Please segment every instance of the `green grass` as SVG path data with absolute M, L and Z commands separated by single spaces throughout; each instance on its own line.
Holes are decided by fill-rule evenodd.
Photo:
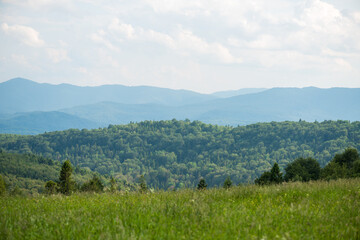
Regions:
M 185 190 L 174 192 L 158 192 L 145 194 L 135 193 L 75 194 L 71 196 L 63 196 L 59 195 L 34 197 L 6 197 L 0 198 L 0 239 L 183 239 L 360 239 L 360 179 L 324 182 L 296 183 L 262 187 L 253 186 L 234 187 L 228 190 L 220 189 L 210 189 L 205 191 Z

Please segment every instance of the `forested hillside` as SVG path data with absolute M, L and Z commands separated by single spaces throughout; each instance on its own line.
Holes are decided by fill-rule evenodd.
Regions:
M 51 160 L 50 158 L 46 158 L 41 156 L 37 156 L 33 154 L 26 154 L 8 153 L 0 150 L 0 173 L 4 178 L 8 189 L 12 192 L 17 191 L 17 195 L 20 191 L 24 194 L 28 193 L 33 194 L 44 192 L 45 183 L 50 180 L 55 181 L 59 180 L 59 173 L 61 165 L 60 162 Z M 77 168 L 74 169 L 74 179 L 77 184 L 82 184 L 91 178 L 93 174 L 91 171 L 83 169 Z
M 196 121 L 182 121 L 173 120 L 156 122 L 148 121 L 123 125 L 110 125 L 109 127 L 91 130 L 78 130 L 72 129 L 65 131 L 52 132 L 34 136 L 0 135 L 0 147 L 8 151 L 39 154 L 60 161 L 68 159 L 76 166 L 87 167 L 102 174 L 109 174 L 118 179 L 136 182 L 140 175 L 144 174 L 150 187 L 161 188 L 195 186 L 200 177 L 204 177 L 210 186 L 222 185 L 226 177 L 230 176 L 234 183 L 251 182 L 265 171 L 269 170 L 274 162 L 278 162 L 282 169 L 290 162 L 299 157 L 312 157 L 318 160 L 322 168 L 337 153 L 348 147 L 360 148 L 360 122 L 338 121 L 328 121 L 311 123 L 302 121 L 298 122 L 281 122 L 261 123 L 237 127 L 231 127 L 206 124 Z

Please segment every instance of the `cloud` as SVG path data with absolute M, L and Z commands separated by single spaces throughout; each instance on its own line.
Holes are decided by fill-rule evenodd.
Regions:
M 2 4 L 0 18 L 0 43 L 3 47 L 0 56 L 10 66 L 7 72 L 22 71 L 26 63 L 44 67 L 41 77 L 58 76 L 58 78 L 74 79 L 83 77 L 85 83 L 88 75 L 100 82 L 106 81 L 148 85 L 169 86 L 176 88 L 191 88 L 197 84 L 199 91 L 208 81 L 213 91 L 223 88 L 240 87 L 253 85 L 268 86 L 282 78 L 285 84 L 301 86 L 306 78 L 322 86 L 347 82 L 348 86 L 359 86 L 360 40 L 360 6 L 357 0 L 271 0 L 137 0 L 129 1 L 63 0 L 0 0 Z M 52 64 L 70 61 L 70 64 Z M 20 44 L 32 47 L 19 47 Z
M 120 20 L 116 18 L 115 18 L 109 26 L 109 29 L 112 30 L 116 31 L 124 35 L 125 35 L 126 38 L 131 39 L 135 38 L 135 31 L 131 24 L 120 23 Z
M 93 42 L 101 44 L 107 47 L 108 49 L 116 51 L 119 51 L 119 48 L 113 45 L 110 41 L 106 39 L 106 33 L 102 30 L 101 30 L 97 32 L 99 33 L 92 33 L 90 37 Z
M 200 37 L 195 35 L 192 31 L 181 28 L 177 29 L 174 33 L 168 34 L 160 32 L 150 29 L 144 29 L 140 27 L 136 28 L 129 24 L 121 23 L 119 19 L 114 19 L 110 25 L 108 30 L 112 30 L 115 34 L 120 34 L 122 38 L 129 40 L 144 41 L 148 41 L 157 43 L 163 45 L 179 54 L 189 56 L 194 54 L 201 55 L 209 55 L 214 57 L 219 61 L 223 63 L 240 63 L 243 61 L 238 57 L 234 57 L 226 47 L 221 44 L 216 42 L 210 43 Z
M 200 54 L 209 55 L 213 55 L 219 60 L 224 63 L 241 63 L 242 60 L 233 56 L 228 49 L 219 43 L 209 43 L 203 39 L 195 35 L 189 30 L 180 30 L 176 35 L 176 43 L 175 47 L 181 51 L 185 51 L 188 53 L 195 52 Z
M 73 5 L 71 0 L 1 0 L 5 3 L 17 6 L 17 7 L 21 7 L 29 9 L 41 10 L 48 9 L 58 10 L 61 9 L 65 9 L 69 10 L 73 8 Z
M 49 49 L 46 49 L 48 55 L 52 62 L 57 63 L 61 62 L 62 61 L 70 61 L 70 59 L 67 54 L 67 51 L 63 49 L 47 48 Z
M 2 30 L 7 34 L 15 38 L 25 44 L 32 47 L 39 47 L 43 46 L 45 42 L 39 37 L 39 33 L 31 27 L 19 25 L 15 25 L 9 26 L 8 24 L 4 23 L 1 26 Z
M 352 68 L 351 64 L 346 61 L 342 58 L 337 58 L 336 57 L 335 62 L 339 67 L 339 69 L 340 71 L 345 69 L 348 70 L 352 70 Z

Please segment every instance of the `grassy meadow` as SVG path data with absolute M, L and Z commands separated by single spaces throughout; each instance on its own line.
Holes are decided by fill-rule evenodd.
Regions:
M 294 183 L 261 187 L 253 185 L 233 187 L 228 190 L 222 189 L 211 189 L 200 191 L 190 189 L 175 191 L 162 191 L 146 194 L 134 193 L 74 194 L 70 196 L 57 195 L 30 197 L 0 197 L 0 239 L 184 239 L 360 239 L 360 179 L 351 179 L 326 182 Z

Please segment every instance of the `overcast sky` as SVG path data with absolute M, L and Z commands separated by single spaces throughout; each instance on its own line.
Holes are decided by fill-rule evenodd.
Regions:
M 39 82 L 85 85 L 121 84 L 130 86 L 143 85 L 157 86 L 176 89 L 186 89 L 207 93 L 218 91 L 254 87 L 294 87 L 315 86 L 324 88 L 333 87 L 360 87 L 360 0 L 354 0 L 240 0 L 96 0 L 0 0 L 0 83 L 15 77 L 23 77 Z

